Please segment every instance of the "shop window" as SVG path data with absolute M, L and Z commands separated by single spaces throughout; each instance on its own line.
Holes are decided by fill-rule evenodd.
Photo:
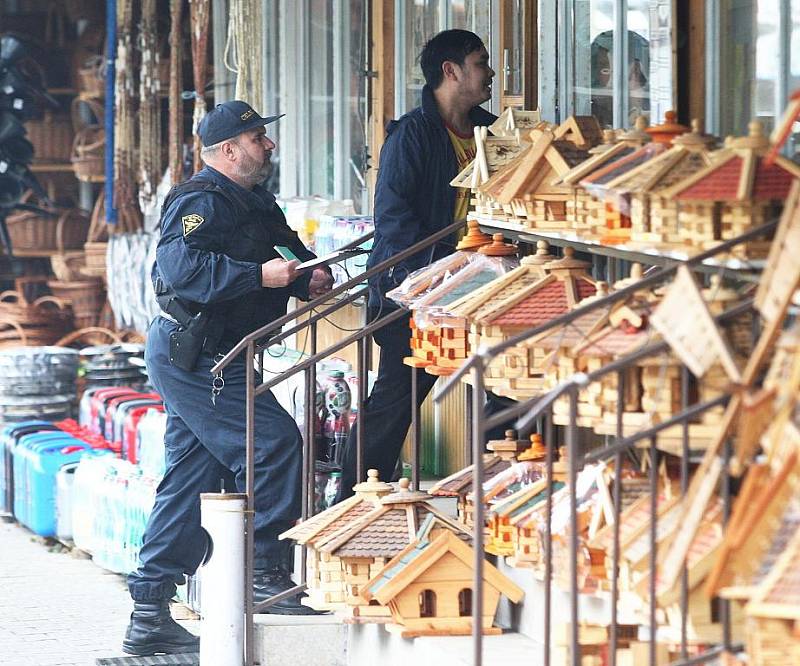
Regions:
M 460 617 L 472 616 L 472 588 L 464 588 L 458 593 L 459 613 Z
M 430 617 L 436 617 L 436 595 L 434 591 L 429 589 L 426 589 L 419 593 L 418 601 L 419 605 L 420 615 L 421 618 Z

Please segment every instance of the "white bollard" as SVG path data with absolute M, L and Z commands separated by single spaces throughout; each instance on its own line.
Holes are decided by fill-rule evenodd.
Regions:
M 211 556 L 203 568 L 200 594 L 202 615 L 200 643 L 200 666 L 242 666 L 244 655 L 244 579 L 245 517 L 246 495 L 234 493 L 203 493 L 201 497 L 201 524 L 211 539 Z

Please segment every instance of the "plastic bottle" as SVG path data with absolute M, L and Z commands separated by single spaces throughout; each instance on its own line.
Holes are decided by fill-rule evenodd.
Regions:
M 335 471 L 331 473 L 325 488 L 324 501 L 325 507 L 326 509 L 333 506 L 335 499 L 341 485 L 341 472 Z
M 329 379 L 325 394 L 325 404 L 328 415 L 326 419 L 325 435 L 329 438 L 329 451 L 328 460 L 341 464 L 344 447 L 349 431 L 349 418 L 351 403 L 351 394 L 349 386 L 344 378 L 344 371 L 334 371 L 329 374 Z

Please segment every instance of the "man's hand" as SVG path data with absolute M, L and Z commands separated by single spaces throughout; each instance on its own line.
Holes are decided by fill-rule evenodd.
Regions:
M 328 269 L 322 268 L 317 268 L 313 271 L 309 286 L 309 295 L 312 300 L 320 297 L 327 293 L 331 290 L 334 281 L 332 276 Z
M 297 260 L 286 261 L 280 258 L 275 258 L 261 265 L 261 283 L 263 287 L 270 288 L 274 288 L 285 287 L 294 281 L 301 274 L 296 269 L 300 262 Z

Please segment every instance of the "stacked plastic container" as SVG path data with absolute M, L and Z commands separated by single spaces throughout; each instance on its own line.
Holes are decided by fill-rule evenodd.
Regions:
M 370 216 L 353 216 L 321 215 L 314 237 L 314 251 L 319 256 L 328 254 L 362 237 L 374 229 L 374 219 Z M 339 264 L 332 264 L 332 269 L 336 284 L 341 284 L 363 273 L 366 269 L 367 254 L 350 258 Z M 372 239 L 359 246 L 365 249 L 372 249 Z

